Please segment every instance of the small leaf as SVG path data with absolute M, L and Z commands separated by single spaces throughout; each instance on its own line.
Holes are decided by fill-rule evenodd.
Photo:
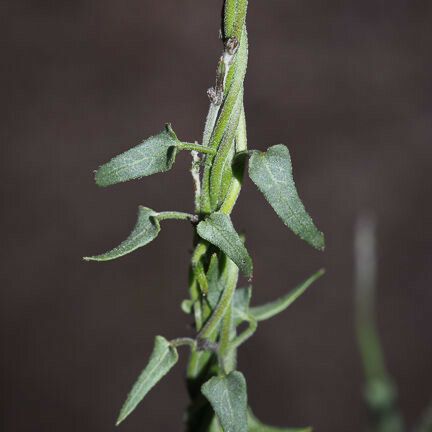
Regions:
M 252 261 L 240 237 L 235 230 L 229 216 L 220 212 L 215 212 L 198 224 L 197 231 L 200 237 L 216 246 L 230 258 L 240 269 L 247 277 L 251 277 L 253 268 Z
M 140 205 L 138 213 L 138 220 L 133 230 L 127 239 L 115 248 L 103 254 L 89 257 L 84 257 L 85 260 L 90 261 L 106 261 L 118 258 L 130 253 L 139 248 L 146 245 L 156 238 L 160 230 L 160 225 L 158 220 L 156 217 L 158 214 L 151 209 L 141 206 Z
M 261 306 L 253 307 L 249 309 L 250 314 L 258 321 L 266 320 L 284 311 L 288 307 L 299 297 L 304 293 L 309 286 L 326 272 L 322 269 L 321 269 L 287 294 L 274 301 Z
M 280 144 L 270 147 L 266 152 L 252 151 L 249 164 L 249 176 L 266 198 L 269 203 L 284 223 L 287 226 L 296 234 L 314 247 L 320 250 L 324 250 L 324 236 L 315 226 L 311 218 L 306 211 L 298 195 L 292 175 L 292 168 L 290 155 L 286 146 Z
M 132 412 L 146 395 L 162 377 L 166 375 L 169 371 L 178 361 L 178 355 L 177 351 L 164 337 L 156 336 L 154 348 L 146 367 L 141 373 L 128 396 L 127 399 L 122 408 L 116 423 L 118 425 Z
M 225 432 L 248 432 L 247 417 L 247 395 L 246 382 L 244 377 L 239 371 L 234 371 L 226 376 L 213 377 L 202 386 L 202 393 L 208 399 L 214 410 L 224 431 Z
M 269 426 L 265 425 L 258 420 L 253 414 L 249 408 L 248 415 L 248 424 L 249 432 L 312 432 L 312 428 L 308 427 L 304 428 L 281 428 Z
M 174 163 L 177 151 L 175 147 L 179 142 L 175 134 L 168 124 L 164 131 L 145 140 L 137 146 L 115 157 L 109 162 L 101 166 L 97 171 L 95 176 L 95 180 L 98 186 L 104 187 L 153 174 L 170 170 Z

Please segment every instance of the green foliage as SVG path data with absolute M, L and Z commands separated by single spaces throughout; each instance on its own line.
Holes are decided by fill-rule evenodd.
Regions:
M 204 153 L 214 154 L 215 152 L 209 149 L 196 144 L 180 142 L 172 129 L 170 124 L 167 124 L 164 130 L 158 134 L 145 140 L 140 144 L 115 157 L 109 162 L 103 165 L 96 171 L 95 180 L 98 186 L 104 187 L 151 175 L 156 173 L 165 172 L 171 169 L 175 161 L 176 156 L 179 150 L 192 150 Z
M 96 256 L 84 257 L 85 260 L 90 261 L 106 261 L 118 258 L 130 253 L 139 248 L 146 245 L 156 238 L 160 231 L 160 224 L 156 213 L 151 209 L 141 206 L 140 205 L 138 213 L 138 220 L 133 230 L 126 240 L 121 243 L 120 245 L 105 253 Z
M 132 252 L 141 247 L 146 245 L 156 238 L 160 231 L 160 221 L 168 219 L 194 220 L 194 216 L 186 213 L 178 212 L 166 212 L 158 213 L 148 208 L 139 205 L 138 220 L 133 230 L 126 240 L 121 243 L 120 245 L 109 251 L 100 255 L 84 257 L 84 260 L 89 261 L 106 261 L 116 259 Z
M 320 250 L 324 250 L 324 236 L 315 226 L 312 220 L 306 211 L 298 195 L 292 175 L 292 168 L 290 155 L 286 146 L 282 145 L 276 145 L 269 148 L 266 152 L 252 151 L 249 163 L 249 176 L 266 198 L 275 211 L 282 220 L 294 233 L 314 247 Z
M 310 277 L 287 294 L 274 301 L 261 306 L 254 307 L 250 309 L 250 313 L 257 321 L 261 321 L 266 320 L 282 312 L 287 308 L 299 297 L 305 292 L 308 287 L 320 277 L 324 274 L 324 270 L 320 270 Z
M 155 385 L 159 380 L 163 378 L 178 361 L 178 354 L 176 348 L 171 345 L 166 339 L 158 335 L 155 339 L 155 345 L 147 365 L 141 373 L 128 396 L 126 401 L 121 410 L 118 418 L 116 424 L 120 424 L 137 406 L 146 395 Z
M 249 317 L 249 305 L 251 300 L 252 292 L 252 288 L 253 287 L 249 286 L 245 288 L 239 288 L 235 291 L 233 301 L 233 307 L 234 323 L 238 326 L 241 322 L 248 321 Z
M 248 432 L 247 415 L 247 399 L 246 382 L 244 377 L 239 371 L 235 371 L 225 376 L 213 377 L 202 386 L 202 393 L 210 402 L 219 420 L 224 432 Z
M 98 186 L 104 187 L 158 173 L 167 171 L 171 169 L 174 163 L 177 153 L 176 146 L 179 141 L 171 127 L 167 125 L 164 131 L 145 140 L 137 146 L 115 157 L 109 162 L 101 166 L 97 171 L 95 175 L 95 180 Z
M 170 341 L 158 336 L 150 360 L 133 387 L 120 413 L 117 424 L 123 421 L 136 407 L 152 388 L 178 361 L 177 347 L 184 345 L 191 349 L 187 369 L 187 384 L 191 403 L 187 411 L 186 426 L 188 432 L 287 432 L 295 429 L 280 429 L 266 426 L 257 420 L 247 408 L 247 388 L 245 378 L 237 369 L 237 349 L 257 331 L 258 323 L 283 311 L 297 299 L 323 272 L 318 272 L 282 298 L 263 306 L 251 307 L 252 286 L 237 288 L 239 271 L 251 280 L 253 272 L 253 263 L 242 238 L 235 230 L 230 215 L 240 193 L 246 162 L 250 154 L 249 175 L 286 225 L 315 248 L 323 250 L 325 237 L 317 229 L 303 207 L 294 185 L 290 156 L 285 146 L 271 146 L 267 152 L 247 151 L 246 119 L 243 100 L 244 82 L 248 58 L 248 42 L 245 22 L 248 0 L 225 0 L 222 27 L 224 48 L 217 67 L 215 86 L 208 91 L 210 106 L 205 125 L 202 144 L 183 142 L 179 140 L 169 125 L 163 131 L 111 160 L 96 172 L 96 183 L 100 186 L 107 186 L 169 170 L 173 166 L 177 153 L 182 150 L 190 151 L 193 158 L 191 171 L 195 187 L 195 212 L 191 214 L 173 211 L 159 212 L 140 206 L 136 224 L 131 233 L 120 245 L 105 253 L 84 258 L 89 261 L 107 261 L 126 255 L 154 240 L 159 234 L 161 221 L 168 219 L 186 220 L 192 224 L 194 249 L 191 258 L 189 284 L 189 298 L 182 302 L 181 307 L 194 323 L 192 337 L 180 337 Z M 310 429 L 297 429 L 304 432 Z
M 229 216 L 220 212 L 213 213 L 198 224 L 197 231 L 199 236 L 216 246 L 234 262 L 247 277 L 251 277 L 253 269 L 252 261 L 240 237 L 235 230 Z

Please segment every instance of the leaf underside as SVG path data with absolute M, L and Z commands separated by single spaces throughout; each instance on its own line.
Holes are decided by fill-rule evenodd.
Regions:
M 248 432 L 247 415 L 247 397 L 246 382 L 244 377 L 239 371 L 234 371 L 226 376 L 221 376 L 213 377 L 202 386 L 202 393 L 208 399 L 214 410 L 224 431 L 225 432 Z
M 266 152 L 252 151 L 249 163 L 249 176 L 263 194 L 269 203 L 284 223 L 288 227 L 301 238 L 317 249 L 324 250 L 324 236 L 316 227 L 311 218 L 306 211 L 300 199 L 296 189 L 292 174 L 292 168 L 290 155 L 286 146 L 280 144 L 270 147 Z
M 90 261 L 106 261 L 118 258 L 130 253 L 139 248 L 146 245 L 156 238 L 160 231 L 160 224 L 156 217 L 157 213 L 151 209 L 141 206 L 140 205 L 138 212 L 138 217 L 137 222 L 133 230 L 126 240 L 123 241 L 120 245 L 105 253 L 96 256 L 84 257 L 85 260 Z
M 96 171 L 95 180 L 98 186 L 104 187 L 151 175 L 156 173 L 168 171 L 173 166 L 177 152 L 176 146 L 179 142 L 175 134 L 168 124 L 164 131 L 145 140 L 140 144 L 115 157 L 109 162 L 103 165 Z
M 121 409 L 119 416 L 116 423 L 118 425 L 133 411 L 146 395 L 155 385 L 161 378 L 163 378 L 178 361 L 178 354 L 176 349 L 162 336 L 157 336 L 155 339 L 155 343 L 154 348 L 147 365 L 138 378 L 128 396 L 126 401 Z
M 309 288 L 316 280 L 324 274 L 324 270 L 319 270 L 295 288 L 285 295 L 274 301 L 260 306 L 252 307 L 249 309 L 249 313 L 258 321 L 261 321 L 269 319 L 282 312 L 287 308 Z
M 220 212 L 215 212 L 199 223 L 197 227 L 198 235 L 205 240 L 216 246 L 232 260 L 247 277 L 251 277 L 253 269 L 252 261 L 240 237 L 234 228 L 229 216 Z

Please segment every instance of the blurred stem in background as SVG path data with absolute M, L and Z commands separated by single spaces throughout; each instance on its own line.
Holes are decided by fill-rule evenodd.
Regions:
M 404 428 L 403 421 L 396 404 L 397 394 L 396 388 L 386 369 L 384 356 L 379 337 L 375 317 L 376 275 L 376 249 L 375 220 L 369 215 L 363 215 L 357 221 L 355 233 L 355 294 L 356 326 L 357 339 L 362 359 L 366 383 L 364 390 L 364 395 L 370 416 L 370 430 L 374 432 L 402 432 Z

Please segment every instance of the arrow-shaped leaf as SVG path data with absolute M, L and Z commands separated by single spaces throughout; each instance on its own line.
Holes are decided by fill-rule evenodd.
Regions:
M 174 163 L 177 151 L 176 146 L 179 142 L 174 132 L 168 124 L 164 131 L 145 140 L 140 144 L 115 157 L 109 162 L 101 166 L 97 171 L 95 175 L 95 180 L 98 186 L 104 187 L 153 174 L 170 170 Z
M 146 395 L 162 377 L 166 375 L 169 371 L 178 361 L 178 354 L 176 348 L 171 345 L 164 337 L 158 336 L 155 339 L 155 343 L 153 351 L 146 367 L 141 373 L 128 396 L 121 410 L 118 418 L 116 424 L 120 424 L 137 406 Z
M 160 231 L 160 224 L 157 218 L 157 213 L 151 209 L 141 206 L 140 205 L 138 213 L 138 220 L 133 230 L 127 239 L 118 246 L 111 250 L 103 254 L 88 257 L 84 257 L 85 260 L 90 261 L 106 261 L 118 258 L 130 253 L 139 248 L 146 245 L 156 238 Z
M 269 203 L 284 223 L 296 234 L 301 238 L 319 250 L 324 250 L 324 236 L 315 226 L 311 218 L 306 211 L 300 199 L 296 189 L 292 174 L 292 168 L 290 155 L 286 146 L 280 144 L 270 147 L 266 152 L 252 151 L 249 163 L 249 176 L 263 194 Z
M 253 414 L 250 409 L 248 412 L 248 424 L 249 432 L 312 432 L 312 428 L 308 427 L 304 428 L 281 428 L 269 426 L 265 425 L 258 420 Z
M 251 277 L 253 269 L 252 261 L 240 237 L 234 228 L 229 216 L 220 212 L 215 212 L 198 224 L 197 229 L 198 234 L 200 237 L 216 246 L 230 258 L 240 269 L 247 277 Z
M 247 415 L 247 391 L 245 378 L 239 371 L 234 371 L 226 376 L 213 377 L 203 385 L 201 389 L 204 396 L 208 399 L 214 410 L 224 431 L 225 432 L 248 432 Z
M 285 295 L 274 301 L 263 305 L 262 306 L 252 307 L 249 309 L 249 313 L 258 321 L 262 321 L 271 318 L 276 315 L 282 312 L 287 308 L 299 297 L 304 293 L 309 286 L 325 273 L 325 271 L 321 269 L 291 291 Z

